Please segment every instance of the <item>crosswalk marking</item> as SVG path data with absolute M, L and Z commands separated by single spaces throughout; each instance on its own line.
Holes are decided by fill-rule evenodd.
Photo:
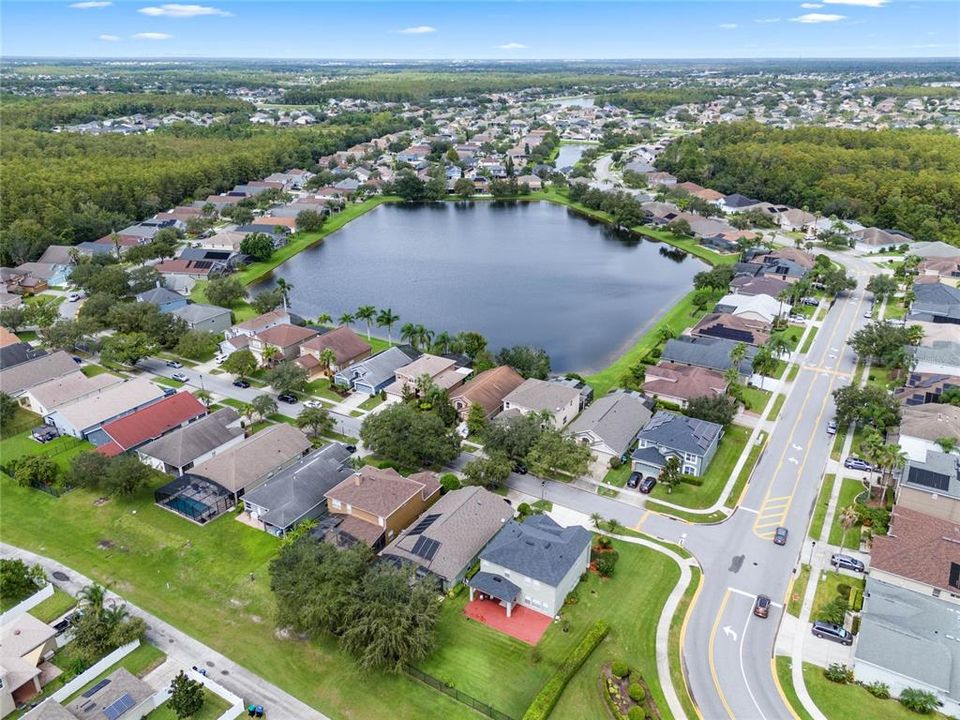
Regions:
M 777 528 L 783 524 L 789 509 L 792 496 L 770 497 L 764 502 L 757 515 L 753 528 L 754 534 L 764 539 L 772 539 Z

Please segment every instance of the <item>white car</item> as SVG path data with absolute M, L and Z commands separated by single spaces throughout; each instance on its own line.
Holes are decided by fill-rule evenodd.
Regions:
M 218 364 L 222 364 L 226 361 L 228 356 L 222 353 L 218 353 L 214 358 L 217 363 Z
M 67 301 L 71 303 L 79 301 L 82 297 L 82 294 L 78 292 L 72 292 L 67 297 Z
M 311 408 L 321 408 L 325 406 L 318 400 L 307 400 L 302 403 L 304 407 Z
M 171 374 L 171 379 L 184 383 L 188 382 L 189 378 L 186 374 L 181 372 Z

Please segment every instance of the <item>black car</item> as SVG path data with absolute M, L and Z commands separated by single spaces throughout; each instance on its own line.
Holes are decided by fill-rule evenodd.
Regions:
M 250 387 L 250 382 L 242 378 L 238 378 L 233 381 L 233 386 L 245 389 Z
M 276 397 L 279 401 L 290 404 L 296 404 L 298 401 L 295 395 L 291 393 L 285 392 L 286 393 L 281 393 Z
M 638 472 L 632 472 L 627 480 L 626 487 L 632 489 L 636 489 L 640 483 L 642 478 L 642 474 Z
M 528 473 L 528 467 L 522 462 L 518 461 L 514 463 L 513 472 L 519 474 L 524 475 Z
M 761 618 L 767 618 L 769 614 L 769 610 L 771 605 L 771 600 L 768 596 L 762 595 L 758 595 L 755 601 L 753 612 L 754 615 Z
M 848 555 L 837 553 L 832 555 L 830 564 L 839 569 L 846 569 L 861 573 L 865 572 L 865 566 L 863 562 Z
M 778 527 L 775 532 L 773 540 L 774 543 L 781 546 L 786 545 L 788 534 L 787 528 L 783 527 Z
M 827 639 L 848 646 L 852 645 L 853 641 L 853 635 L 848 631 L 842 627 L 833 623 L 821 621 L 815 621 L 812 626 L 812 633 L 815 637 Z
M 638 488 L 641 493 L 645 494 L 649 494 L 657 484 L 657 479 L 651 476 L 646 478 L 641 481 Z
M 865 461 L 859 458 L 851 456 L 844 461 L 844 468 L 868 472 L 873 470 L 872 466 Z
M 351 454 L 356 453 L 357 449 L 358 448 L 354 445 L 345 445 L 345 449 Z

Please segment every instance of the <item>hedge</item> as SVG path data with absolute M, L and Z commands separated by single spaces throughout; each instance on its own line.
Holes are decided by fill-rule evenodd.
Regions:
M 537 694 L 530 706 L 524 714 L 522 720 L 546 720 L 556 705 L 565 687 L 598 645 L 605 638 L 609 631 L 609 625 L 603 620 L 598 620 L 574 649 L 563 661 Z

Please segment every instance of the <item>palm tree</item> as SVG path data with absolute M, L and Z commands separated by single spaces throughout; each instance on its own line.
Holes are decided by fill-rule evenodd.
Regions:
M 339 318 L 338 321 L 340 325 L 349 325 L 354 321 L 354 317 L 352 314 L 344 312 Z
M 771 351 L 768 346 L 761 346 L 757 351 L 751 363 L 753 372 L 760 376 L 760 388 L 763 389 L 763 380 L 764 374 L 772 369 L 775 361 Z
M 418 347 L 428 347 L 433 337 L 434 333 L 425 327 L 424 325 L 418 324 L 416 326 L 418 343 Z
M 271 365 L 280 352 L 276 346 L 270 345 L 266 345 L 261 352 L 262 361 L 264 365 L 268 366 Z
M 853 505 L 849 505 L 842 510 L 840 516 L 840 523 L 843 529 L 843 534 L 841 540 L 841 551 L 843 550 L 847 533 L 851 528 L 859 522 L 860 518 L 859 510 Z M 837 573 L 839 573 L 839 567 L 837 567 Z
M 388 331 L 388 343 L 392 344 L 392 328 L 400 319 L 398 315 L 394 314 L 390 308 L 379 310 L 376 321 L 379 327 L 386 327 Z
M 203 403 L 205 407 L 209 408 L 212 402 L 212 396 L 210 392 L 202 389 L 194 393 L 194 395 L 197 399 Z
M 883 448 L 880 454 L 880 465 L 882 472 L 882 484 L 886 487 L 892 486 L 892 475 L 893 471 L 904 467 L 907 460 L 907 455 L 898 444 L 887 444 Z
M 405 323 L 400 329 L 400 334 L 401 340 L 405 341 L 412 345 L 416 348 L 418 344 L 418 330 L 416 325 L 412 323 Z
M 317 321 L 317 325 L 327 326 L 332 323 L 332 317 L 327 313 L 323 313 L 318 316 Z
M 107 592 L 106 588 L 96 583 L 81 589 L 78 594 L 82 609 L 86 612 L 90 612 L 98 616 L 102 614 Z
M 599 513 L 595 512 L 590 514 L 590 519 L 594 527 L 599 528 L 604 521 L 602 515 Z
M 623 529 L 623 525 L 616 518 L 611 518 L 607 523 L 607 531 L 612 534 L 618 534 Z
M 318 360 L 324 372 L 328 373 L 329 375 L 331 367 L 336 363 L 336 353 L 330 348 L 326 348 L 320 352 L 318 356 Z
M 766 346 L 772 354 L 778 357 L 789 351 L 789 344 L 781 334 L 776 334 L 771 336 L 766 345 Z
M 289 304 L 289 294 L 294 286 L 282 277 L 276 281 L 276 290 L 279 292 L 285 303 Z
M 369 342 L 371 335 L 371 324 L 376 318 L 376 308 L 372 305 L 362 305 L 357 310 L 354 315 L 357 320 L 361 320 L 365 322 L 367 330 L 367 337 Z
M 746 343 L 739 342 L 730 351 L 729 356 L 732 364 L 730 369 L 735 370 L 739 377 L 739 372 L 743 361 L 746 356 L 748 351 Z
M 433 351 L 438 354 L 447 354 L 454 339 L 445 331 L 441 331 L 434 336 L 433 347 Z
M 944 437 L 940 437 L 935 440 L 936 443 L 944 453 L 950 453 L 957 449 L 958 445 L 958 441 L 956 437 L 945 436 Z

